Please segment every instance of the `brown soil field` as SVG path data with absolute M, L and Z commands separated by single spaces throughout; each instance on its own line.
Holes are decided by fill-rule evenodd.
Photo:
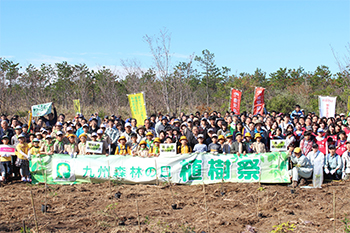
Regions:
M 205 199 L 202 185 L 189 186 L 185 185 L 168 185 L 130 185 L 112 184 L 110 189 L 109 182 L 97 184 L 62 185 L 48 185 L 47 194 L 47 203 L 51 206 L 46 214 L 41 211 L 41 205 L 45 203 L 45 190 L 44 185 L 34 185 L 14 182 L 0 186 L 0 232 L 20 232 L 24 222 L 31 232 L 36 232 L 30 190 L 33 194 L 35 208 L 40 232 L 207 232 L 255 232 L 245 230 L 247 225 L 254 227 L 257 232 L 269 232 L 274 229 L 274 225 L 285 223 L 295 224 L 295 232 L 334 232 L 334 225 L 337 232 L 343 232 L 345 226 L 342 221 L 350 210 L 350 181 L 324 183 L 322 189 L 305 189 L 297 188 L 292 195 L 291 188 L 286 185 L 263 185 L 261 190 L 258 183 L 229 183 L 210 185 L 205 186 Z M 333 214 L 333 194 L 335 190 L 336 217 L 334 221 Z M 110 198 L 118 192 L 122 193 L 120 198 Z M 178 205 L 176 209 L 171 208 L 174 203 Z M 225 193 L 221 196 L 222 188 Z

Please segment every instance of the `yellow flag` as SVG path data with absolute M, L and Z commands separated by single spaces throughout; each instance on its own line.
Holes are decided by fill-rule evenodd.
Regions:
M 28 125 L 28 132 L 29 132 L 31 127 L 32 121 L 32 112 L 30 111 L 28 111 L 29 116 Z
M 129 94 L 128 97 L 129 102 L 131 110 L 132 116 L 133 119 L 134 117 L 137 121 L 137 126 L 142 126 L 144 121 L 147 117 L 146 107 L 143 93 L 138 93 L 136 94 Z
M 75 113 L 81 113 L 80 102 L 80 100 L 79 99 L 75 99 L 73 100 L 74 108 Z

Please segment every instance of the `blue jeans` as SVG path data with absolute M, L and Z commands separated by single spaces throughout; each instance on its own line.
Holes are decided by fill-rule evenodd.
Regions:
M 1 162 L 1 170 L 2 168 L 1 174 L 3 177 L 10 176 L 11 172 L 11 161 L 7 161 L 5 162 Z

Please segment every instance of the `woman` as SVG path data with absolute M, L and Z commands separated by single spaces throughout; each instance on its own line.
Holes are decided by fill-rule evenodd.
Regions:
M 302 130 L 302 127 L 300 123 L 298 123 L 300 122 L 296 123 L 296 125 L 295 129 L 294 134 L 296 141 L 296 146 L 299 147 L 300 141 L 304 138 L 304 134 L 305 132 L 306 131 Z
M 337 140 L 337 134 L 335 130 L 335 126 L 334 124 L 330 124 L 328 127 L 328 129 L 325 136 L 327 137 L 325 138 L 332 138 L 332 139 L 335 143 Z

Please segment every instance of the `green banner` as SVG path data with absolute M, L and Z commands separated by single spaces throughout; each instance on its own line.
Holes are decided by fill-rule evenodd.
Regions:
M 154 184 L 157 180 L 166 182 L 170 176 L 171 182 L 182 184 L 202 184 L 203 182 L 207 184 L 223 182 L 252 182 L 273 183 L 289 183 L 289 178 L 287 168 L 287 160 L 288 156 L 286 152 L 272 152 L 274 153 L 254 154 L 250 154 L 243 156 L 238 156 L 234 154 L 224 155 L 220 154 L 216 155 L 208 153 L 195 153 L 183 155 L 167 156 L 162 156 L 155 158 L 144 158 L 128 156 L 110 155 L 109 157 L 97 155 L 84 155 L 77 158 L 72 158 L 68 155 L 63 155 L 55 154 L 51 156 L 36 157 L 31 159 L 30 168 L 32 175 L 33 183 L 45 182 L 45 169 L 47 176 L 47 183 L 52 184 L 65 184 L 91 182 L 102 182 L 109 179 L 118 180 L 124 183 L 141 183 Z
M 46 115 L 51 113 L 52 108 L 52 104 L 51 102 L 49 103 L 42 104 L 36 105 L 34 105 L 31 107 L 32 111 L 32 117 L 38 117 Z

